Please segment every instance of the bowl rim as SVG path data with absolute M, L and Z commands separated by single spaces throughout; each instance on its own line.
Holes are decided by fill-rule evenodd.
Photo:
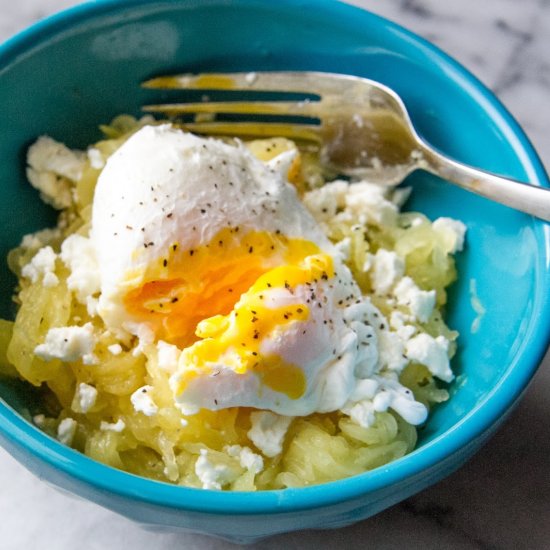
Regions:
M 34 459 L 40 460 L 87 485 L 125 498 L 159 506 L 188 511 L 238 515 L 277 514 L 324 507 L 363 497 L 371 492 L 389 487 L 403 479 L 420 475 L 485 434 L 516 403 L 536 370 L 550 343 L 550 329 L 535 321 L 535 316 L 550 307 L 550 226 L 533 219 L 539 242 L 545 244 L 538 257 L 535 285 L 538 291 L 533 306 L 533 312 L 522 348 L 523 352 L 518 351 L 504 376 L 482 401 L 446 432 L 406 456 L 383 467 L 345 479 L 306 488 L 251 492 L 224 492 L 176 486 L 144 478 L 103 465 L 49 437 L 31 424 L 0 399 L 0 429 L 11 444 L 32 454 Z M 454 80 L 486 108 L 489 116 L 510 141 L 530 183 L 549 187 L 548 179 L 541 161 L 522 129 L 493 93 L 465 68 L 433 44 L 397 24 L 367 10 L 333 0 L 305 0 L 300 2 L 300 9 L 328 10 L 336 17 L 351 22 L 358 18 L 370 22 L 404 38 L 415 48 L 421 49 L 445 68 L 448 77 Z M 119 11 L 123 6 L 120 0 L 94 0 L 66 9 L 48 17 L 23 30 L 0 45 L 0 76 L 5 67 L 40 43 L 69 29 L 71 25 L 84 23 L 88 18 Z M 147 0 L 125 0 L 124 8 L 134 9 L 141 6 L 185 4 L 185 0 L 162 0 L 158 2 Z M 266 7 L 262 0 L 234 0 L 235 4 L 253 7 Z M 297 7 L 295 0 L 280 0 L 276 6 Z M 220 0 L 208 0 L 213 5 Z

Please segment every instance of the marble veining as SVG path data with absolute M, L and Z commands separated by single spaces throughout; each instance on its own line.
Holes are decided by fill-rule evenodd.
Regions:
M 339 548 L 488 550 L 525 548 L 550 549 L 550 427 L 547 395 L 550 391 L 550 358 L 548 354 L 523 401 L 495 437 L 464 467 L 444 481 L 371 519 L 344 529 L 324 532 L 306 532 L 283 535 L 251 547 L 264 549 L 293 548 Z M 550 0 L 373 0 L 355 0 L 351 2 L 395 21 L 434 42 L 464 64 L 498 95 L 528 133 L 546 166 L 550 165 Z M 128 521 L 90 503 L 71 499 L 37 480 L 0 449 L 0 547 L 5 550 L 40 549 L 71 550 L 75 548 L 106 550 L 122 548 L 164 550 L 181 548 L 201 550 L 235 548 L 231 544 L 196 535 L 155 534 L 143 531 Z M 77 3 L 73 0 L 19 0 L 3 4 L 0 13 L 0 41 L 38 19 Z

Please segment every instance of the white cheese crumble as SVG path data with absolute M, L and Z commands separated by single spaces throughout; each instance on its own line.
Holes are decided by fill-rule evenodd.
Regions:
M 85 154 L 81 151 L 71 150 L 65 145 L 47 136 L 42 136 L 28 149 L 27 160 L 28 164 L 34 169 L 43 172 L 51 172 L 75 182 L 81 177 L 85 162 Z
M 405 356 L 405 349 L 404 342 L 397 333 L 387 330 L 383 330 L 378 333 L 379 350 L 380 362 L 383 368 L 385 368 L 391 371 L 401 372 L 408 363 L 408 360 Z
M 158 366 L 159 368 L 168 372 L 173 372 L 177 369 L 179 358 L 182 352 L 175 345 L 169 344 L 164 341 L 160 340 L 157 344 L 157 354 Z
M 410 424 L 419 425 L 427 419 L 428 411 L 424 405 L 416 401 L 411 391 L 400 384 L 397 374 L 393 375 L 377 376 L 359 382 L 348 403 L 341 410 L 346 414 L 356 423 L 366 428 L 371 426 L 376 422 L 376 412 L 384 412 L 391 408 Z
M 351 184 L 345 181 L 337 180 L 305 194 L 302 201 L 318 221 L 336 223 L 340 220 L 358 219 L 360 224 L 370 224 L 379 225 L 394 224 L 398 211 L 398 206 L 386 198 L 387 188 L 364 182 L 355 182 Z
M 101 152 L 96 148 L 92 147 L 87 150 L 87 154 L 90 165 L 93 169 L 100 170 L 105 166 L 105 160 L 104 160 Z
M 42 136 L 29 148 L 27 156 L 27 176 L 32 186 L 39 190 L 44 201 L 58 209 L 62 209 L 70 206 L 73 200 L 72 196 L 71 183 L 79 180 L 85 164 L 86 156 L 83 152 L 71 150 L 64 145 L 46 136 Z
M 243 447 L 239 445 L 232 445 L 230 446 L 225 446 L 223 449 L 228 455 L 239 459 L 241 467 L 254 474 L 256 474 L 262 471 L 264 467 L 263 457 L 255 453 L 248 447 Z
M 124 430 L 126 426 L 125 422 L 121 419 L 118 419 L 116 423 L 110 423 L 103 421 L 101 421 L 100 425 L 100 429 L 103 431 L 111 431 L 119 433 L 123 431 Z
M 46 287 L 56 287 L 59 281 L 55 273 L 55 264 L 57 256 L 50 246 L 47 246 L 40 249 L 28 264 L 23 267 L 22 272 L 23 276 L 30 279 L 32 283 L 36 283 L 40 277 L 43 277 L 43 285 Z
M 450 368 L 448 353 L 449 341 L 441 335 L 436 338 L 424 333 L 420 333 L 409 340 L 406 344 L 406 354 L 408 358 L 421 364 L 426 366 L 433 375 L 446 382 L 452 381 L 454 376 Z
M 131 402 L 136 412 L 141 412 L 147 416 L 151 416 L 155 415 L 158 411 L 158 406 L 154 402 L 150 394 L 153 389 L 153 387 L 149 385 L 145 385 L 134 392 L 131 396 Z
M 466 230 L 467 229 L 464 223 L 458 220 L 446 217 L 440 217 L 434 221 L 432 225 L 433 229 L 441 235 L 445 240 L 447 250 L 452 254 L 463 250 Z
M 53 241 L 61 237 L 61 229 L 57 228 L 47 228 L 24 236 L 20 244 L 21 247 L 30 250 L 37 250 L 48 245 Z
M 251 442 L 267 457 L 273 457 L 282 452 L 282 448 L 285 435 L 294 417 L 279 415 L 269 411 L 256 411 L 251 413 L 250 417 L 252 426 L 247 435 Z
M 74 399 L 71 407 L 73 411 L 80 413 L 87 413 L 95 404 L 97 399 L 98 393 L 97 389 L 95 387 L 85 383 L 79 383 L 76 389 Z
M 388 292 L 393 286 L 397 280 L 403 277 L 405 269 L 405 263 L 395 252 L 380 248 L 373 257 L 372 266 L 370 272 L 372 286 L 375 293 L 382 295 Z
M 200 454 L 195 465 L 195 473 L 201 482 L 204 489 L 219 490 L 226 484 L 234 480 L 234 472 L 228 465 L 222 464 L 214 464 L 208 457 L 208 451 L 205 449 L 201 449 Z
M 399 311 L 392 311 L 389 318 L 390 326 L 397 334 L 401 340 L 406 341 L 410 339 L 414 335 L 417 330 L 416 327 L 408 323 L 415 320 L 412 316 L 406 315 Z
M 90 298 L 95 294 L 99 293 L 100 289 L 100 279 L 99 270 L 95 254 L 95 250 L 90 239 L 77 234 L 72 234 L 62 243 L 60 258 L 70 271 L 70 274 L 67 280 L 68 288 L 74 292 L 79 302 L 88 306 L 90 315 L 97 310 L 97 300 L 90 302 Z
M 46 335 L 44 343 L 37 346 L 34 351 L 37 356 L 46 361 L 57 359 L 67 362 L 75 361 L 82 358 L 86 360 L 89 365 L 96 357 L 92 354 L 96 341 L 94 335 L 92 323 L 88 323 L 83 326 L 69 326 L 54 328 L 50 329 Z
M 109 345 L 107 349 L 111 354 L 116 356 L 122 353 L 123 349 L 121 345 L 117 343 L 115 344 Z
M 57 439 L 62 443 L 68 446 L 72 444 L 76 431 L 77 423 L 74 419 L 70 418 L 66 418 L 60 422 L 57 431 Z
M 425 291 L 420 289 L 410 277 L 406 276 L 401 279 L 394 288 L 394 294 L 397 299 L 399 305 L 408 307 L 412 315 L 421 322 L 427 322 L 429 319 L 434 309 L 436 300 L 436 295 L 435 290 Z

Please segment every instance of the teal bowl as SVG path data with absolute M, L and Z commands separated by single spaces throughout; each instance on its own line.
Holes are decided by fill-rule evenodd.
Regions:
M 54 215 L 24 179 L 24 150 L 38 136 L 45 133 L 74 147 L 83 147 L 99 138 L 98 125 L 121 113 L 139 114 L 141 105 L 154 99 L 139 83 L 155 75 L 184 71 L 305 69 L 349 73 L 377 80 L 395 89 L 404 99 L 419 133 L 441 150 L 462 161 L 546 187 L 548 178 L 526 136 L 496 98 L 465 69 L 427 42 L 396 25 L 365 11 L 332 1 L 286 0 L 270 3 L 259 0 L 127 0 L 123 2 L 107 0 L 85 4 L 38 23 L 0 47 L 0 101 L 3 113 L 0 140 L 0 257 L 19 242 L 23 234 L 54 224 Z M 314 487 L 255 493 L 227 493 L 178 487 L 140 478 L 102 465 L 66 447 L 35 429 L 20 413 L 32 403 L 33 396 L 24 385 L 3 381 L 0 387 L 0 439 L 3 446 L 33 473 L 63 490 L 93 501 L 153 529 L 191 530 L 245 543 L 288 530 L 340 527 L 368 517 L 440 480 L 463 464 L 498 427 L 522 395 L 547 348 L 549 335 L 550 243 L 549 226 L 530 217 L 468 193 L 427 174 L 416 173 L 406 181 L 415 188 L 407 209 L 422 211 L 431 217 L 450 216 L 463 220 L 468 227 L 467 247 L 458 259 L 459 279 L 452 289 L 447 321 L 462 333 L 454 365 L 458 379 L 450 386 L 451 400 L 436 408 L 420 434 L 418 449 L 402 459 L 363 475 Z M 2 262 L 1 316 L 14 316 L 11 293 L 15 282 Z M 476 314 L 472 306 L 472 286 L 486 309 L 476 332 L 472 327 Z

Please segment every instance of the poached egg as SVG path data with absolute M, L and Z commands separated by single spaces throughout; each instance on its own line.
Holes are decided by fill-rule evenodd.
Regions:
M 372 327 L 374 306 L 363 296 L 340 256 L 298 198 L 295 188 L 287 182 L 286 174 L 295 154 L 287 151 L 267 164 L 257 159 L 242 145 L 201 138 L 166 125 L 140 128 L 107 162 L 98 180 L 94 198 L 91 236 L 99 268 L 101 291 L 97 311 L 109 329 L 120 336 L 136 335 L 143 344 L 166 343 L 177 347 L 170 381 L 175 403 L 184 414 L 193 414 L 203 407 L 213 410 L 237 406 L 252 407 L 291 416 L 339 410 L 357 393 L 358 382 L 372 375 L 378 365 L 377 331 Z M 410 399 L 416 411 L 417 424 L 425 418 L 423 406 Z

